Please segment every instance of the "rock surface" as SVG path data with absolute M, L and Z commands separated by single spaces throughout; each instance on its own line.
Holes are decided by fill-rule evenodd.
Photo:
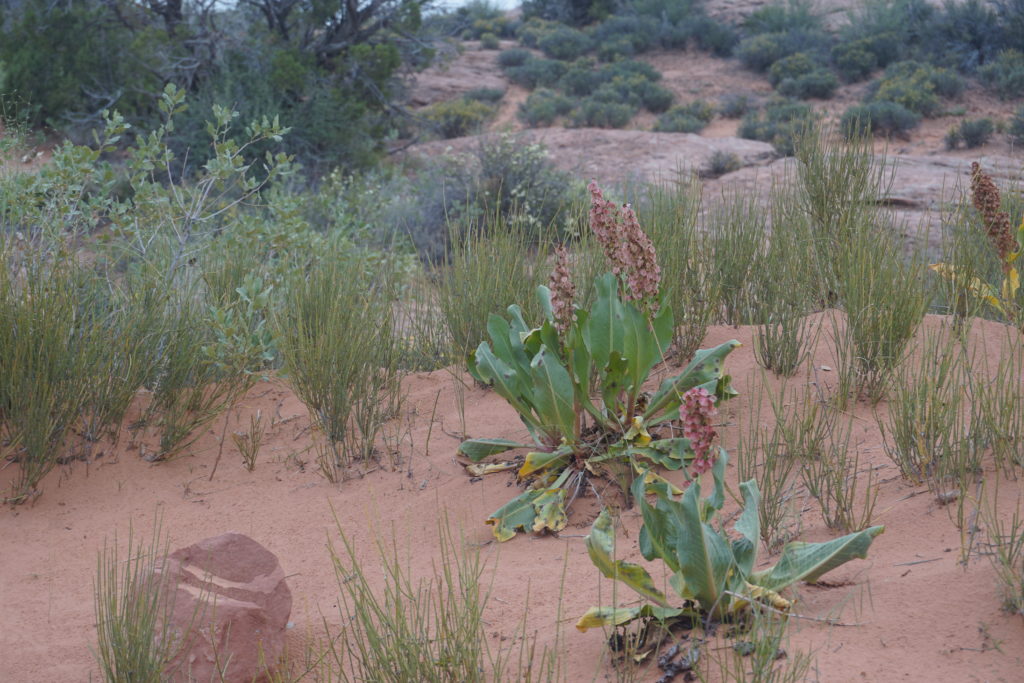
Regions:
M 286 629 L 292 606 L 292 597 L 282 568 L 276 556 L 254 540 L 242 534 L 229 532 L 175 551 L 167 557 L 163 567 L 170 585 L 176 586 L 171 627 L 184 644 L 171 663 L 171 681 L 222 681 L 229 683 L 259 680 L 267 666 L 272 667 L 283 654 Z

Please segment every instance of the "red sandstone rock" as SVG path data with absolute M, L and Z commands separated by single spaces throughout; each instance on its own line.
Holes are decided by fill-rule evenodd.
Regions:
M 169 586 L 177 585 L 170 628 L 182 644 L 172 660 L 169 673 L 171 681 L 245 683 L 262 678 L 266 668 L 273 668 L 282 654 L 292 601 L 283 570 L 276 556 L 257 542 L 242 534 L 231 532 L 205 539 L 169 555 L 164 564 Z

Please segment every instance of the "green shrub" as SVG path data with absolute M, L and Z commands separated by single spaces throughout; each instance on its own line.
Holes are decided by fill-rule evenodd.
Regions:
M 768 77 L 771 84 L 777 87 L 782 80 L 789 79 L 794 79 L 820 69 L 820 64 L 813 59 L 808 53 L 799 52 L 783 58 L 772 64 L 768 71 Z
M 523 45 L 533 48 L 538 48 L 540 40 L 547 34 L 561 26 L 558 22 L 550 21 L 536 17 L 531 17 L 527 21 L 520 25 L 516 31 L 516 36 Z
M 481 49 L 490 50 L 496 50 L 500 48 L 500 42 L 498 36 L 493 33 L 488 32 L 482 34 L 480 37 L 480 43 Z
M 782 96 L 804 99 L 812 98 L 827 99 L 832 97 L 839 85 L 837 77 L 830 71 L 826 69 L 818 69 L 794 78 L 786 78 L 778 84 L 777 90 Z
M 966 119 L 947 133 L 945 140 L 947 149 L 956 149 L 962 141 L 968 149 L 977 148 L 987 143 L 995 131 L 995 126 L 991 118 L 981 118 L 979 119 Z
M 599 49 L 606 45 L 614 45 L 621 46 L 623 50 L 617 53 L 625 56 L 642 53 L 648 51 L 656 46 L 658 27 L 658 22 L 649 17 L 630 15 L 618 15 L 610 17 L 590 30 L 594 43 Z M 613 61 L 602 56 L 603 61 Z
M 505 72 L 512 82 L 531 90 L 537 87 L 555 87 L 560 79 L 566 72 L 568 68 L 564 62 L 557 60 L 531 57 L 521 65 L 509 68 Z
M 866 131 L 876 135 L 904 137 L 915 127 L 920 123 L 921 116 L 898 103 L 883 101 L 869 103 L 865 105 L 855 105 L 848 108 L 841 118 L 840 125 L 840 131 L 846 139 L 851 140 L 861 135 Z
M 733 119 L 742 117 L 748 113 L 755 105 L 751 97 L 747 95 L 735 94 L 729 94 L 722 97 L 719 102 L 718 113 L 725 118 Z
M 503 69 L 507 69 L 521 66 L 533 57 L 532 51 L 524 48 L 510 48 L 499 53 L 497 59 L 499 66 Z
M 938 114 L 940 104 L 932 77 L 933 71 L 931 67 L 914 61 L 906 61 L 891 65 L 887 68 L 884 76 L 872 85 L 868 101 L 879 102 L 892 102 L 920 115 L 928 117 Z
M 790 54 L 784 42 L 785 34 L 779 33 L 767 33 L 753 36 L 740 41 L 735 50 L 735 54 L 744 66 L 756 72 L 765 72 L 776 62 Z
M 468 135 L 478 132 L 486 121 L 495 113 L 492 107 L 480 101 L 463 97 L 431 105 L 424 117 L 433 124 L 444 138 L 454 138 Z
M 545 33 L 538 39 L 537 47 L 542 50 L 547 57 L 565 61 L 572 61 L 584 55 L 593 48 L 593 41 L 586 33 L 567 26 L 560 26 L 550 31 Z
M 593 61 L 584 59 L 573 63 L 559 81 L 558 88 L 568 95 L 579 97 L 589 96 L 601 84 L 602 78 L 601 73 L 595 69 Z
M 982 83 L 1004 100 L 1017 99 L 1024 97 L 1024 52 L 1012 49 L 1002 51 L 995 60 L 979 68 L 978 76 Z
M 675 98 L 674 92 L 660 85 L 647 81 L 639 89 L 640 100 L 644 107 L 653 113 L 658 114 L 668 110 Z
M 693 40 L 698 48 L 709 52 L 718 57 L 728 57 L 732 55 L 739 40 L 738 32 L 729 25 L 706 16 L 700 16 L 688 23 L 684 30 Z M 664 47 L 672 47 L 670 44 Z
M 708 178 L 717 178 L 737 170 L 741 167 L 741 160 L 736 154 L 717 149 L 709 158 L 706 168 L 701 170 L 701 177 Z
M 710 122 L 714 115 L 714 109 L 707 103 L 700 99 L 686 105 L 675 106 L 660 116 L 654 130 L 661 132 L 688 133 L 698 133 Z
M 938 96 L 949 99 L 954 99 L 960 96 L 963 92 L 966 86 L 964 79 L 955 72 L 946 68 L 937 67 L 932 69 L 930 79 Z
M 655 68 L 648 63 L 636 60 L 621 60 L 602 67 L 598 72 L 602 82 L 607 82 L 612 80 L 617 77 L 626 78 L 638 78 L 652 82 L 661 80 L 662 76 Z
M 831 52 L 831 57 L 836 69 L 844 80 L 851 83 L 861 81 L 870 76 L 873 71 L 879 67 L 879 60 L 871 49 L 871 41 L 866 38 L 836 45 Z
M 739 137 L 770 142 L 781 155 L 790 156 L 795 150 L 795 142 L 800 133 L 814 118 L 813 110 L 807 105 L 794 100 L 778 99 L 768 103 L 762 111 L 749 114 L 742 120 L 739 130 Z
M 579 127 L 622 128 L 628 124 L 637 111 L 636 107 L 627 103 L 599 99 L 596 94 L 581 101 L 571 114 L 571 126 Z
M 518 117 L 530 127 L 549 126 L 560 116 L 568 114 L 572 109 L 572 102 L 563 95 L 550 89 L 542 88 L 536 90 L 529 95 L 526 101 L 519 106 Z
M 1024 145 L 1024 107 L 1020 107 L 1016 112 L 1010 121 L 1007 131 L 1011 140 L 1017 144 Z
M 463 97 L 469 100 L 473 100 L 490 104 L 495 104 L 502 100 L 507 91 L 502 88 L 475 88 L 466 92 Z

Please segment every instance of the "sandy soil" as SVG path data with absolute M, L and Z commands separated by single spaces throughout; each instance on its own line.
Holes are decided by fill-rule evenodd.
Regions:
M 250 535 L 279 556 L 295 599 L 293 633 L 317 632 L 321 612 L 337 624 L 338 592 L 325 543 L 339 536 L 331 515 L 336 512 L 342 530 L 355 544 L 372 578 L 379 578 L 375 540 L 395 538 L 417 576 L 439 561 L 437 526 L 445 515 L 486 558 L 493 594 L 485 615 L 492 648 L 516 649 L 523 616 L 541 644 L 554 644 L 558 632 L 568 681 L 615 680 L 606 662 L 601 632 L 577 633 L 571 624 L 591 605 L 607 604 L 613 591 L 588 560 L 582 541 L 598 508 L 594 497 L 577 502 L 568 528 L 558 538 L 521 536 L 499 546 L 482 520 L 516 492 L 508 473 L 473 481 L 455 460 L 458 435 L 527 438 L 514 413 L 492 392 L 461 383 L 466 377 L 444 370 L 407 377 L 405 410 L 389 425 L 381 453 L 401 459 L 397 467 L 374 465 L 350 473 L 349 480 L 333 486 L 317 473 L 312 449 L 315 437 L 305 407 L 281 381 L 261 382 L 225 417 L 228 431 L 240 430 L 258 410 L 268 427 L 255 472 L 246 472 L 230 437 L 220 453 L 223 419 L 210 426 L 189 453 L 170 462 L 150 465 L 138 456 L 147 443 L 134 441 L 126 431 L 117 445 L 101 444 L 92 462 L 63 467 L 45 479 L 35 505 L 0 509 L 0 648 L 4 680 L 21 682 L 84 681 L 97 676 L 90 649 L 95 639 L 91 589 L 98 550 L 116 534 L 123 540 L 131 527 L 148 540 L 155 515 L 161 515 L 173 549 L 232 529 Z M 956 505 L 941 507 L 925 489 L 905 483 L 883 449 L 877 422 L 887 411 L 884 402 L 876 408 L 853 403 L 854 441 L 861 454 L 861 480 L 872 471 L 880 490 L 874 522 L 887 525 L 865 561 L 856 561 L 830 574 L 819 586 L 797 586 L 797 614 L 842 623 L 832 626 L 807 619 L 793 619 L 791 649 L 813 649 L 817 662 L 810 681 L 1019 681 L 1024 659 L 1024 620 L 1002 613 L 993 571 L 985 557 L 961 564 L 961 533 L 954 524 Z M 745 344 L 728 358 L 727 367 L 741 396 L 723 407 L 722 444 L 733 450 L 739 425 L 752 415 L 752 390 L 762 376 L 754 361 L 751 328 L 716 327 L 708 331 L 706 346 L 735 337 Z M 813 376 L 826 396 L 832 391 L 836 366 L 826 333 L 804 371 L 789 383 L 798 389 Z M 835 535 L 824 527 L 813 500 L 803 497 L 797 502 L 804 540 L 823 540 Z M 979 320 L 972 329 L 972 342 L 992 359 L 1002 351 L 1003 327 Z M 635 558 L 639 518 L 636 510 L 624 510 L 618 546 Z M 1020 484 L 988 471 L 988 487 L 998 484 L 1006 515 L 1021 495 Z M 6 487 L 15 472 L 13 465 L 0 471 L 0 487 Z M 638 680 L 654 680 L 661 672 L 647 669 Z M 633 602 L 634 596 L 623 588 L 619 600 Z M 944 320 L 930 315 L 925 324 L 934 327 Z M 777 390 L 781 383 L 769 374 L 767 384 Z M 762 561 L 773 560 L 762 548 Z

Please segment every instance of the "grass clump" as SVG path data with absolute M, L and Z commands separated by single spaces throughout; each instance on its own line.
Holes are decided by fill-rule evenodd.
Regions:
M 400 400 L 398 358 L 390 300 L 390 288 L 385 274 L 366 274 L 358 254 L 331 254 L 313 266 L 308 273 L 297 274 L 290 282 L 274 324 L 289 382 L 308 409 L 328 443 L 320 458 L 321 468 L 329 479 L 336 480 L 351 463 L 369 460 L 374 452 L 376 438 L 383 423 L 395 413 Z

